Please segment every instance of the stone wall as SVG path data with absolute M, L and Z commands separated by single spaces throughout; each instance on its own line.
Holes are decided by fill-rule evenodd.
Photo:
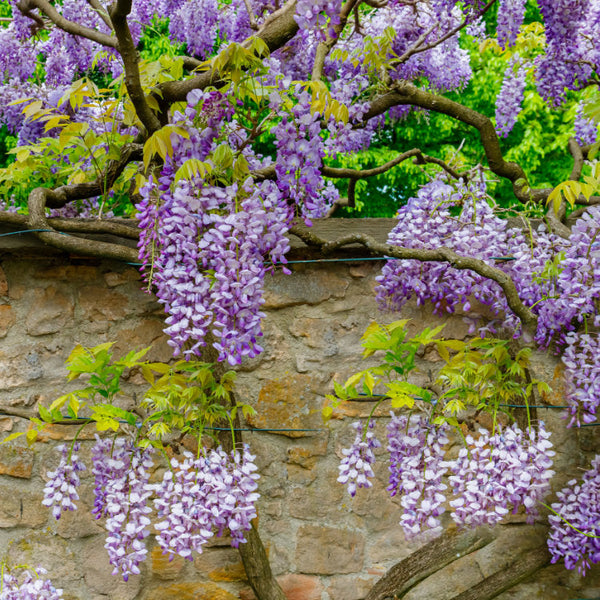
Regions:
M 341 449 L 353 440 L 352 419 L 367 415 L 371 405 L 359 404 L 338 411 L 328 426 L 321 421 L 321 407 L 334 379 L 341 381 L 362 365 L 359 340 L 369 321 L 399 318 L 378 313 L 373 293 L 379 263 L 357 262 L 294 265 L 292 277 L 277 274 L 267 281 L 264 355 L 243 365 L 238 374 L 238 394 L 258 410 L 247 426 L 266 429 L 306 429 L 311 431 L 247 432 L 243 435 L 257 456 L 260 474 L 259 530 L 268 549 L 272 566 L 290 600 L 359 600 L 394 563 L 414 552 L 422 542 L 406 542 L 399 526 L 399 502 L 386 494 L 386 466 L 383 459 L 376 466 L 377 483 L 351 500 L 336 479 Z M 38 249 L 6 249 L 0 260 L 0 412 L 34 411 L 38 402 L 48 403 L 74 385 L 66 383 L 63 364 L 76 342 L 88 346 L 115 340 L 117 352 L 152 344 L 151 359 L 166 360 L 171 354 L 162 333 L 162 309 L 144 292 L 136 269 L 123 264 L 63 256 Z M 150 540 L 150 556 L 140 576 L 132 576 L 127 583 L 113 576 L 105 554 L 103 526 L 89 515 L 93 501 L 91 473 L 84 471 L 80 510 L 55 521 L 40 503 L 46 473 L 58 463 L 57 442 L 72 439 L 74 427 L 54 425 L 32 450 L 21 439 L 0 446 L 0 559 L 13 564 L 44 565 L 69 600 L 228 600 L 252 598 L 237 552 L 219 538 L 191 562 L 177 558 L 170 562 Z M 517 514 L 501 527 L 495 542 L 456 561 L 409 592 L 409 600 L 448 600 L 534 548 L 544 534 L 543 525 L 527 526 Z M 585 580 L 557 565 L 548 567 L 499 597 L 503 600 L 538 598 L 574 599 L 600 597 L 600 569 L 594 569 Z M 558 485 L 580 474 L 592 454 L 599 451 L 596 430 L 566 431 L 555 409 L 540 414 L 556 433 Z M 556 390 L 550 402 L 562 403 L 554 358 L 535 355 L 536 375 L 550 382 Z M 413 331 L 438 323 L 427 310 L 409 306 L 403 313 Z M 435 352 L 422 355 L 417 383 L 428 381 L 437 368 Z M 0 433 L 25 430 L 27 419 L 0 415 Z M 466 337 L 466 327 L 459 315 L 447 320 L 446 337 Z M 140 375 L 132 372 L 123 405 L 131 406 L 142 382 Z M 376 429 L 383 440 L 388 406 L 376 413 Z M 89 458 L 89 443 L 84 442 L 81 454 Z M 84 431 L 84 439 L 93 437 L 92 431 Z

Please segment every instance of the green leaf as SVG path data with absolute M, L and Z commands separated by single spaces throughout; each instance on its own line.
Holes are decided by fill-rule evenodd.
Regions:
M 25 432 L 16 432 L 9 434 L 7 437 L 0 441 L 0 444 L 3 444 L 9 442 L 22 436 L 25 435 Z

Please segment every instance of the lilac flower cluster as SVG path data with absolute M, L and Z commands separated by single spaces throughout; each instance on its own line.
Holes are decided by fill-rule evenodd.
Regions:
M 346 485 L 350 496 L 354 497 L 358 488 L 364 487 L 368 488 L 373 486 L 369 480 L 374 474 L 371 466 L 375 461 L 374 449 L 380 447 L 381 443 L 377 439 L 372 431 L 363 432 L 363 425 L 360 421 L 353 424 L 356 434 L 354 442 L 350 448 L 341 450 L 344 457 L 339 466 L 339 476 L 337 481 Z M 369 428 L 373 427 L 375 421 L 369 421 Z
M 44 568 L 39 567 L 34 571 L 27 569 L 18 575 L 13 572 L 7 571 L 3 573 L 0 583 L 0 600 L 62 600 L 63 596 L 63 590 L 55 588 L 52 584 L 50 580 L 43 577 L 47 572 Z
M 109 454 L 107 446 L 102 440 L 98 441 L 94 455 L 95 460 L 94 469 L 96 480 L 96 489 L 103 486 L 103 492 L 100 497 L 96 497 L 94 512 L 97 518 L 105 514 L 107 534 L 105 546 L 108 552 L 109 560 L 113 567 L 113 575 L 120 573 L 126 582 L 130 574 L 140 574 L 139 564 L 145 560 L 147 554 L 145 539 L 150 533 L 149 526 L 151 522 L 148 516 L 151 511 L 148 501 L 153 489 L 149 485 L 149 470 L 152 465 L 151 449 L 144 450 L 134 447 L 128 439 L 117 438 Z M 105 462 L 101 468 L 98 464 L 98 460 Z
M 514 513 L 523 505 L 531 523 L 538 514 L 538 504 L 549 491 L 549 481 L 554 473 L 551 469 L 554 453 L 551 449 L 550 434 L 540 421 L 537 433 L 532 429 L 528 436 L 515 425 L 493 435 L 485 430 L 480 430 L 480 437 L 476 439 L 469 435 L 466 439 L 467 447 L 460 450 L 458 458 L 450 463 L 452 474 L 449 479 L 455 499 L 449 503 L 453 509 L 452 517 L 459 526 L 476 527 L 480 525 L 494 525 L 501 521 L 512 506 Z
M 155 504 L 159 519 L 164 519 L 156 524 L 158 543 L 165 553 L 177 554 L 191 560 L 192 551 L 202 552 L 203 546 L 215 533 L 222 535 L 227 527 L 230 531 L 234 548 L 245 542 L 244 533 L 251 528 L 251 520 L 256 517 L 255 503 L 259 496 L 256 492 L 258 475 L 256 464 L 246 445 L 241 452 L 235 451 L 230 456 L 220 448 L 211 451 L 205 456 L 196 457 L 186 452 L 182 460 L 172 459 L 170 470 L 166 472 L 161 484 L 157 486 Z
M 566 89 L 578 89 L 591 75 L 593 71 L 583 60 L 587 58 L 583 34 L 585 33 L 585 24 L 588 6 L 588 0 L 538 0 L 538 5 L 543 16 L 547 43 L 545 53 L 536 60 L 536 74 L 539 93 L 555 107 L 564 102 Z
M 527 62 L 523 62 L 517 55 L 511 59 L 505 72 L 503 84 L 496 100 L 496 130 L 499 136 L 506 137 L 512 131 L 522 107 L 524 97 L 526 73 L 529 66 Z
M 565 375 L 568 383 L 566 399 L 571 417 L 570 424 L 593 423 L 596 419 L 596 415 L 600 401 L 600 367 L 597 362 L 600 350 L 600 342 L 598 334 L 589 334 L 577 332 L 570 332 L 565 337 L 565 345 L 561 359 L 565 367 Z
M 499 44 L 503 48 L 514 45 L 525 15 L 525 10 L 526 0 L 501 0 L 498 7 L 497 26 L 497 35 Z
M 143 229 L 140 241 L 140 259 L 145 265 L 152 264 L 152 279 L 157 289 L 157 297 L 168 313 L 166 331 L 176 352 L 189 356 L 199 353 L 209 329 L 213 334 L 220 359 L 237 365 L 244 357 L 253 357 L 262 351 L 260 345 L 264 276 L 266 272 L 264 257 L 274 262 L 284 262 L 289 243 L 285 236 L 293 217 L 293 210 L 274 182 L 266 181 L 254 184 L 250 179 L 241 186 L 237 183 L 226 186 L 209 185 L 199 177 L 173 183 L 174 176 L 180 165 L 190 158 L 206 160 L 215 148 L 217 139 L 226 140 L 233 152 L 241 152 L 251 168 L 261 168 L 264 162 L 244 143 L 246 133 L 233 118 L 232 106 L 228 98 L 216 92 L 191 92 L 186 112 L 176 114 L 177 122 L 189 132 L 189 139 L 178 139 L 174 144 L 174 155 L 166 160 L 159 179 L 152 177 L 141 191 L 143 201 L 138 205 L 140 225 Z
M 480 525 L 493 525 L 501 521 L 511 508 L 515 513 L 522 505 L 531 523 L 538 514 L 538 504 L 549 491 L 549 482 L 554 473 L 551 468 L 554 454 L 549 433 L 540 421 L 537 431 L 531 430 L 528 435 L 514 425 L 491 435 L 483 429 L 477 439 L 470 435 L 466 437 L 466 447 L 461 449 L 456 459 L 445 461 L 444 456 L 448 440 L 448 425 L 437 426 L 430 423 L 425 415 L 399 416 L 392 413 L 388 429 L 388 449 L 390 456 L 390 474 L 388 490 L 392 496 L 399 494 L 403 511 L 400 522 L 408 539 L 428 530 L 433 535 L 441 533 L 440 517 L 444 512 L 448 494 L 444 476 L 450 471 L 449 481 L 453 498 L 449 503 L 454 521 L 461 527 L 476 527 Z M 370 446 L 361 437 L 362 427 L 360 423 L 354 425 L 358 435 L 352 447 L 344 452 L 338 481 L 348 485 L 352 496 L 358 487 L 370 487 L 367 477 L 372 476 L 373 453 Z
M 390 454 L 390 474 L 388 490 L 392 495 L 401 494 L 401 504 L 403 511 L 400 522 L 407 538 L 411 538 L 419 534 L 424 529 L 430 530 L 434 535 L 441 532 L 439 516 L 445 511 L 444 504 L 446 500 L 445 491 L 447 487 L 441 480 L 449 468 L 443 459 L 445 446 L 448 442 L 446 426 L 432 426 L 423 415 L 409 417 L 392 414 L 388 427 L 388 450 Z
M 574 479 L 569 481 L 566 488 L 557 493 L 558 502 L 552 504 L 551 507 L 555 514 L 549 514 L 550 530 L 548 538 L 548 547 L 552 557 L 551 562 L 555 563 L 564 558 L 566 569 L 573 569 L 577 567 L 579 572 L 584 575 L 591 565 L 600 563 L 600 456 L 596 456 L 591 464 L 591 469 L 586 472 L 581 483 Z
M 61 514 L 64 510 L 68 510 L 72 511 L 76 509 L 76 501 L 80 499 L 77 490 L 80 484 L 80 479 L 78 473 L 86 469 L 85 465 L 79 460 L 77 453 L 80 447 L 79 443 L 75 443 L 70 447 L 64 444 L 58 446 L 57 450 L 61 452 L 61 459 L 57 468 L 53 471 L 47 472 L 48 481 L 44 489 L 44 497 L 42 504 L 48 507 L 52 507 L 53 515 L 56 519 L 60 518 Z
M 335 26 L 339 25 L 340 21 L 341 0 L 298 0 L 296 4 L 296 12 L 295 19 L 301 29 L 311 30 L 312 29 L 322 29 L 327 26 L 327 35 L 332 38 L 335 37 Z
M 203 60 L 211 53 L 216 42 L 220 11 L 217 0 L 189 0 L 180 7 L 172 16 L 169 23 L 169 31 L 173 40 L 186 43 L 188 51 L 191 55 Z
M 576 141 L 581 145 L 593 144 L 597 138 L 597 123 L 585 114 L 585 104 L 582 102 L 578 102 L 574 124 Z
M 293 116 L 283 115 L 282 121 L 273 128 L 272 133 L 276 136 L 277 160 L 276 164 L 277 184 L 283 195 L 296 205 L 300 206 L 306 221 L 310 224 L 310 219 L 324 217 L 330 206 L 321 192 L 325 184 L 321 174 L 322 158 L 324 154 L 323 140 L 320 136 L 321 125 L 319 112 L 311 113 L 311 98 L 308 92 L 297 89 L 296 96 L 298 101 L 293 110 Z

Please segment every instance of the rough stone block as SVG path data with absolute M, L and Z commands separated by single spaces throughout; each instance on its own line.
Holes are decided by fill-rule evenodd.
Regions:
M 0 445 L 0 475 L 7 475 L 13 477 L 27 479 L 31 478 L 34 459 L 34 451 L 30 448 L 12 443 L 8 443 Z
M 215 548 L 208 549 L 201 554 L 197 555 L 194 560 L 194 567 L 199 573 L 215 582 L 247 581 L 245 570 L 241 562 L 239 553 L 234 548 Z
M 151 570 L 154 575 L 163 580 L 172 580 L 177 578 L 181 573 L 185 566 L 186 561 L 181 556 L 167 553 L 163 553 L 162 549 L 157 545 L 152 550 L 150 555 L 151 561 Z
M 260 391 L 258 400 L 255 406 L 257 413 L 247 418 L 248 423 L 253 427 L 262 428 L 285 429 L 322 429 L 323 425 L 320 412 L 320 401 L 316 399 L 320 387 L 309 375 L 296 374 L 277 380 L 269 380 L 265 383 Z M 284 431 L 279 434 L 294 438 L 304 437 L 316 433 L 299 431 Z
M 305 575 L 295 574 L 288 574 L 276 578 L 288 600 L 321 600 L 323 588 L 319 578 Z M 240 600 L 256 600 L 256 596 L 251 589 L 247 588 L 240 592 Z
M 298 571 L 310 574 L 320 574 L 327 575 L 360 572 L 363 566 L 364 548 L 365 542 L 362 534 L 352 531 L 323 526 L 305 525 L 300 528 L 297 535 L 296 550 L 296 564 Z
M 18 526 L 22 526 L 32 528 L 36 528 L 46 523 L 48 519 L 48 509 L 41 504 L 43 496 L 40 492 L 34 492 L 24 491 L 17 486 L 0 484 L 0 528 L 8 528 Z
M 25 327 L 28 334 L 34 336 L 38 336 L 56 333 L 62 330 L 68 323 L 72 321 L 74 306 L 72 298 L 66 294 L 60 291 L 55 286 L 50 286 L 44 289 L 36 289 L 34 293 L 34 299 L 28 314 L 25 320 Z
M 9 292 L 8 282 L 6 276 L 4 269 L 0 266 L 0 297 L 7 297 Z
M 113 567 L 109 561 L 106 549 L 104 548 L 105 534 L 90 539 L 83 552 L 82 563 L 85 583 L 95 592 L 105 594 L 112 600 L 133 600 L 139 593 L 141 586 L 141 577 L 137 575 L 131 575 L 126 583 L 121 577 L 112 575 Z
M 282 308 L 301 304 L 316 305 L 333 297 L 338 298 L 344 297 L 349 284 L 348 280 L 333 272 L 324 270 L 295 270 L 292 277 L 282 276 L 277 276 L 266 281 L 265 290 L 265 302 L 262 309 Z
M 10 305 L 0 305 L 0 338 L 5 338 L 8 332 L 14 324 L 16 320 L 16 316 L 13 309 Z
M 330 578 L 327 590 L 331 600 L 360 600 L 365 597 L 378 578 L 373 576 L 369 578 L 353 576 L 338 576 Z
M 127 309 L 128 301 L 127 296 L 113 289 L 107 290 L 106 288 L 98 286 L 87 286 L 80 289 L 79 294 L 79 302 L 83 312 L 83 319 L 86 321 L 107 321 L 111 322 L 123 318 L 127 313 Z
M 155 587 L 147 597 L 147 600 L 238 600 L 238 598 L 219 586 L 213 583 L 187 582 L 183 582 L 164 586 Z

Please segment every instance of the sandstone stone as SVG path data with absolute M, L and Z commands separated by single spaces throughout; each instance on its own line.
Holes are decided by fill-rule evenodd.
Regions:
M 316 470 L 310 470 L 296 465 L 290 464 L 286 467 L 287 473 L 287 477 L 288 481 L 292 484 L 307 485 L 313 482 L 317 478 L 317 474 Z
M 18 526 L 23 526 L 31 528 L 36 528 L 46 523 L 48 519 L 48 509 L 41 504 L 43 498 L 43 494 L 39 492 L 24 491 L 17 486 L 11 485 L 0 484 L 0 528 L 8 528 Z
M 83 573 L 86 584 L 95 592 L 108 595 L 111 600 L 133 600 L 138 594 L 141 587 L 141 575 L 130 575 L 127 582 L 123 581 L 122 577 L 112 575 L 113 567 L 109 562 L 108 555 L 104 547 L 105 535 L 101 535 L 90 538 L 84 550 L 82 560 Z
M 1 417 L 0 420 L 0 432 L 11 432 L 14 426 L 14 422 L 12 417 Z
M 321 270 L 310 270 L 302 271 L 295 269 L 292 277 L 278 276 L 266 280 L 265 289 L 265 302 L 262 309 L 282 308 L 302 304 L 314 305 L 325 301 L 332 297 L 339 298 L 344 296 L 349 284 L 348 280 L 331 271 Z
M 325 356 L 334 356 L 339 352 L 338 347 L 335 327 L 331 323 L 331 319 L 323 318 L 316 318 L 298 317 L 292 323 L 289 328 L 290 333 L 294 336 L 299 338 L 303 338 L 305 343 L 308 347 L 322 350 Z
M 135 269 L 126 269 L 121 272 L 110 271 L 104 274 L 104 279 L 108 287 L 115 287 L 126 283 L 133 282 L 137 282 L 142 283 L 139 271 Z
M 140 349 L 146 347 L 151 346 L 150 352 L 143 359 L 151 361 L 161 361 L 168 362 L 172 357 L 172 349 L 167 343 L 168 338 L 163 331 L 165 326 L 163 318 L 147 318 L 142 320 L 133 328 L 121 329 L 116 336 L 114 349 L 117 356 L 124 355 L 132 349 Z
M 84 503 L 80 501 L 75 511 L 64 511 L 59 520 L 52 519 L 52 530 L 56 532 L 61 537 L 69 539 L 74 538 L 83 538 L 103 533 L 104 529 L 100 526 L 91 513 L 91 508 Z M 44 508 L 47 513 L 48 510 Z
M 328 575 L 358 572 L 362 569 L 364 553 L 364 536 L 358 532 L 323 526 L 305 525 L 298 529 L 296 549 L 296 562 L 297 570 L 303 573 Z
M 0 338 L 4 338 L 7 334 L 10 329 L 14 324 L 16 320 L 16 317 L 11 305 L 0 305 Z
M 7 297 L 9 292 L 8 282 L 6 276 L 4 269 L 0 266 L 0 297 Z
M 5 444 L 0 445 L 0 475 L 8 475 L 12 477 L 28 479 L 31 477 L 34 459 L 34 451 L 26 446 L 18 445 L 14 442 L 10 442 Z
M 321 600 L 323 588 L 319 578 L 297 574 L 288 574 L 276 578 L 285 595 L 288 600 Z M 240 592 L 240 600 L 256 600 L 256 596 L 251 589 L 247 588 Z
M 337 470 L 328 472 L 322 469 L 317 474 L 316 480 L 311 484 L 305 487 L 301 487 L 291 490 L 288 497 L 288 509 L 291 516 L 301 519 L 307 520 L 322 519 L 329 515 L 332 511 L 332 507 L 338 505 L 342 500 L 345 492 L 344 487 L 337 482 L 338 473 Z
M 81 577 L 77 556 L 68 543 L 64 540 L 44 531 L 28 531 L 23 537 L 14 540 L 7 548 L 4 556 L 9 564 L 22 564 L 34 566 L 43 565 L 51 575 L 53 583 L 57 587 L 69 588 L 74 583 L 79 581 Z
M 59 441 L 60 440 L 65 441 L 74 439 L 76 432 L 78 440 L 93 440 L 96 432 L 95 424 L 86 425 L 78 434 L 77 429 L 70 425 L 49 424 L 39 433 L 37 440 L 39 442 L 47 442 L 51 440 Z
M 97 267 L 88 265 L 68 265 L 61 264 L 47 268 L 38 269 L 36 274 L 39 279 L 50 279 L 62 281 L 81 281 L 88 282 L 96 280 L 99 274 Z
M 33 302 L 25 321 L 26 330 L 29 335 L 36 336 L 45 335 L 59 332 L 72 320 L 74 309 L 72 298 L 68 295 L 60 291 L 55 286 L 50 286 L 44 289 L 35 289 Z
M 196 571 L 215 582 L 247 581 L 245 570 L 241 562 L 239 553 L 234 549 L 230 547 L 228 548 L 216 548 L 208 549 L 194 558 L 194 567 Z
M 150 555 L 151 563 L 151 570 L 154 575 L 163 580 L 169 580 L 176 579 L 181 573 L 185 566 L 186 562 L 181 556 L 162 552 L 160 546 L 156 545 L 152 550 Z
M 337 576 L 330 578 L 327 590 L 331 600 L 360 600 L 365 597 L 376 581 L 377 577 Z
M 267 381 L 260 391 L 255 407 L 256 414 L 246 418 L 250 426 L 258 428 L 281 429 L 322 429 L 322 420 L 320 415 L 321 403 L 317 398 L 318 388 L 312 378 L 306 375 L 296 374 L 281 379 Z M 280 432 L 274 432 L 292 438 L 304 437 L 315 433 L 308 431 L 284 431 Z
M 83 312 L 83 319 L 86 321 L 99 322 L 106 321 L 111 322 L 122 318 L 126 315 L 127 311 L 128 300 L 126 296 L 118 291 L 98 286 L 87 286 L 80 289 L 79 294 L 79 302 Z
M 153 588 L 147 598 L 147 600 L 239 600 L 226 590 L 213 583 L 189 582 L 182 582 Z

